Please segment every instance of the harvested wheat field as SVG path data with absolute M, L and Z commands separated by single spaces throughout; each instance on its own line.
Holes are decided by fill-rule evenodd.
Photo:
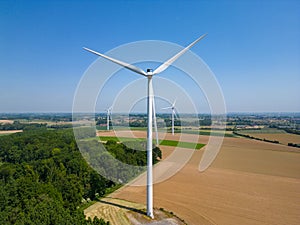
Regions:
M 23 130 L 3 130 L 5 131 L 0 131 L 0 134 L 11 134 L 16 133 L 23 132 Z
M 0 120 L 0 124 L 11 124 L 15 121 L 12 120 Z
M 162 182 L 154 185 L 154 207 L 159 208 L 161 207 L 173 212 L 189 224 L 229 224 L 300 224 L 300 153 L 298 149 L 290 147 L 242 138 L 225 138 L 219 155 L 210 168 L 204 172 L 200 173 L 198 167 L 203 151 L 198 149 L 183 168 L 173 176 Z M 146 188 L 142 186 L 126 186 L 113 193 L 110 197 L 123 199 L 142 204 L 146 204 Z M 173 148 L 160 146 L 166 161 L 172 154 Z M 164 169 L 169 167 L 157 165 L 154 170 L 154 177 Z M 185 151 L 188 155 L 190 150 L 180 149 L 178 154 L 184 157 Z M 134 136 L 141 137 L 145 136 L 145 132 L 134 132 Z M 200 137 L 200 142 L 205 144 L 208 140 L 208 136 Z M 174 136 L 167 134 L 167 139 L 178 138 L 178 134 Z M 195 138 L 190 135 L 184 134 L 186 140 Z M 145 178 L 143 176 L 132 184 L 138 183 Z M 113 132 L 104 132 L 107 137 L 109 133 L 114 136 Z M 164 165 L 162 161 L 158 164 Z M 128 135 L 124 131 L 124 136 Z
M 92 218 L 96 216 L 102 218 L 106 221 L 108 221 L 112 224 L 129 225 L 185 225 L 185 223 L 178 218 L 172 214 L 160 209 L 154 209 L 155 220 L 152 220 L 146 216 L 146 210 L 144 205 L 123 200 L 111 198 L 107 197 L 109 198 L 104 198 L 90 207 L 84 211 L 86 218 L 90 217 Z

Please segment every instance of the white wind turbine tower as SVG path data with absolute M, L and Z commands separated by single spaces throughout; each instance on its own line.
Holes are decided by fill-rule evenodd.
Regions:
M 110 120 L 112 107 L 108 107 L 110 108 L 106 109 L 107 115 L 107 130 L 110 130 L 109 121 Z
M 176 99 L 170 107 L 161 108 L 164 109 L 172 109 L 172 113 L 171 122 L 172 126 L 171 124 L 172 128 L 171 127 L 172 130 L 172 135 L 174 135 L 174 120 L 176 116 L 177 118 L 175 109 Z
M 155 105 L 155 101 L 153 97 L 153 114 L 154 124 L 156 139 L 156 144 L 158 147 L 159 143 L 158 133 L 157 122 L 156 116 Z M 152 88 L 152 92 L 153 96 L 154 96 L 154 93 Z
M 110 57 L 87 48 L 83 48 L 88 51 L 104 58 L 115 63 L 132 71 L 136 73 L 144 76 L 148 79 L 147 98 L 147 115 L 148 119 L 147 128 L 147 145 L 146 149 L 147 153 L 147 215 L 152 218 L 154 218 L 153 209 L 153 186 L 152 163 L 152 132 L 153 106 L 154 100 L 153 96 L 152 77 L 162 72 L 168 68 L 171 64 L 187 51 L 198 42 L 206 36 L 206 34 L 204 34 L 178 53 L 166 61 L 161 65 L 153 71 L 152 69 L 147 69 L 145 73 L 145 71 L 135 66 L 130 64 Z

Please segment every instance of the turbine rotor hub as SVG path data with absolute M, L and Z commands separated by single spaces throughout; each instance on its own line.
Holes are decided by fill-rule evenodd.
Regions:
M 146 71 L 146 72 L 148 76 L 152 76 L 153 74 L 153 69 L 149 69 L 149 67 Z

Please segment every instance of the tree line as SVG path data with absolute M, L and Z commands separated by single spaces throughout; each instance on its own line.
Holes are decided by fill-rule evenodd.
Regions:
M 239 133 L 237 131 L 233 131 L 233 134 L 247 138 L 253 139 L 256 140 L 263 141 L 271 143 L 280 144 L 280 142 L 276 140 L 270 140 L 263 138 L 264 139 L 256 137 L 245 134 Z

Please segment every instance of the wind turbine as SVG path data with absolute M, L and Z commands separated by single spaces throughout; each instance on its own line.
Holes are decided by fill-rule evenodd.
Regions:
M 107 130 L 110 130 L 109 122 L 111 114 L 112 107 L 108 107 L 110 108 L 106 109 L 107 115 Z
M 172 115 L 171 119 L 172 127 L 172 135 L 174 135 L 174 120 L 176 116 L 177 118 L 176 114 L 175 109 L 176 99 L 170 107 L 161 108 L 164 109 L 172 109 Z
M 85 47 L 83 48 L 88 51 L 104 58 L 119 65 L 128 69 L 136 73 L 144 76 L 148 79 L 147 98 L 147 115 L 148 119 L 147 128 L 147 145 L 146 149 L 147 153 L 147 214 L 150 218 L 154 218 L 153 209 L 153 190 L 152 159 L 152 133 L 153 105 L 154 101 L 153 94 L 152 77 L 164 71 L 176 60 L 198 42 L 206 36 L 206 34 L 204 34 L 172 57 L 166 61 L 153 71 L 152 69 L 147 69 L 145 73 L 145 71 L 135 66 L 125 62 L 118 60 Z

